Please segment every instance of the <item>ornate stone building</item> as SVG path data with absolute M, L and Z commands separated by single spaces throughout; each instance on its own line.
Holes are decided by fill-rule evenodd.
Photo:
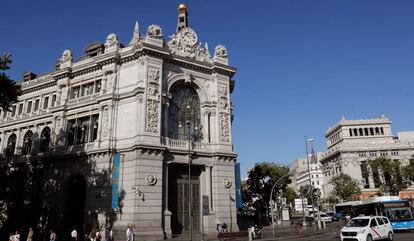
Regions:
M 414 132 L 399 132 L 395 137 L 392 133 L 391 128 L 391 121 L 382 114 L 379 118 L 375 119 L 349 120 L 343 118 L 333 127 L 328 130 L 326 134 L 327 144 L 327 149 L 321 156 L 320 160 L 326 184 L 324 188 L 327 197 L 332 191 L 332 186 L 329 182 L 333 176 L 337 175 L 342 172 L 351 176 L 359 181 L 362 192 L 361 198 L 377 195 L 379 186 L 381 182 L 387 182 L 387 174 L 375 172 L 369 168 L 368 161 L 380 157 L 384 157 L 398 162 L 403 166 L 410 164 L 410 160 L 414 152 Z M 400 193 L 400 196 L 407 196 L 412 197 L 414 188 L 412 187 L 407 190 Z
M 236 156 L 232 146 L 232 111 L 231 96 L 234 86 L 232 78 L 237 70 L 228 64 L 228 54 L 224 45 L 218 45 L 211 56 L 207 43 L 201 44 L 196 33 L 188 25 L 188 9 L 186 5 L 179 5 L 177 31 L 167 40 L 160 26 L 151 24 L 145 33 L 141 33 L 137 22 L 131 40 L 126 46 L 120 42 L 116 34 L 108 34 L 105 43 L 96 42 L 87 46 L 82 57 L 75 59 L 70 50 L 65 50 L 52 71 L 39 75 L 27 72 L 21 84 L 23 93 L 9 111 L 2 110 L 0 114 L 0 152 L 10 164 L 21 162 L 23 156 L 31 156 L 42 163 L 42 179 L 38 187 L 38 204 L 36 227 L 44 230 L 52 228 L 65 233 L 69 227 L 76 227 L 86 234 L 95 227 L 110 224 L 114 224 L 114 230 L 124 235 L 127 225 L 133 226 L 137 240 L 156 239 L 189 232 L 191 222 L 194 233 L 215 232 L 217 222 L 225 222 L 236 229 L 236 216 L 234 179 Z

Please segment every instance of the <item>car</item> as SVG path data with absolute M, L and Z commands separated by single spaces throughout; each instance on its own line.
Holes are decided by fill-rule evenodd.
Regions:
M 320 220 L 324 222 L 332 222 L 332 217 L 324 213 L 321 213 L 320 216 Z
M 339 221 L 339 220 L 335 213 L 333 212 L 327 212 L 326 214 L 330 216 L 332 220 L 332 222 L 334 222 Z
M 388 218 L 383 216 L 360 216 L 352 218 L 341 230 L 340 235 L 341 241 L 370 241 L 384 239 L 393 240 L 394 232 L 390 222 Z

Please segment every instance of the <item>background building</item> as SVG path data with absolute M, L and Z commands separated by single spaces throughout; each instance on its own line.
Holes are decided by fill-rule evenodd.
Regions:
M 393 135 L 391 129 L 391 121 L 382 114 L 379 118 L 375 119 L 349 120 L 342 118 L 339 123 L 329 129 L 326 134 L 327 146 L 327 150 L 321 155 L 320 160 L 326 185 L 324 189 L 327 196 L 332 192 L 332 185 L 328 184 L 332 177 L 342 172 L 351 176 L 359 181 L 362 189 L 362 198 L 378 194 L 379 181 L 381 177 L 378 173 L 374 172 L 367 167 L 367 160 L 375 159 L 379 157 L 385 157 L 400 162 L 401 166 L 409 165 L 409 160 L 414 153 L 414 132 L 398 132 L 396 136 Z M 412 188 L 400 193 L 401 196 L 410 196 L 414 193 Z
M 5 156 L 10 173 L 16 183 L 23 183 L 24 177 L 17 176 L 16 166 L 25 162 L 33 168 L 39 163 L 35 189 L 31 192 L 38 201 L 31 200 L 22 185 L 16 192 L 21 191 L 21 203 L 10 209 L 8 228 L 26 223 L 46 233 L 51 228 L 58 231 L 65 240 L 68 228 L 78 227 L 80 235 L 87 234 L 95 227 L 113 224 L 115 233 L 122 239 L 128 224 L 133 226 L 137 240 L 156 239 L 189 232 L 215 232 L 217 222 L 225 222 L 236 231 L 235 178 L 236 155 L 232 147 L 232 115 L 231 94 L 234 88 L 233 76 L 237 70 L 228 64 L 228 54 L 224 45 L 218 45 L 211 56 L 207 43 L 201 44 L 195 32 L 188 25 L 188 7 L 182 3 L 178 10 L 177 32 L 167 39 L 159 25 L 150 25 L 142 35 L 137 22 L 130 43 L 122 44 L 116 34 L 108 34 L 105 43 L 95 42 L 84 48 L 84 55 L 75 59 L 70 50 L 65 50 L 52 71 L 39 75 L 27 72 L 21 85 L 23 93 L 9 111 L 2 110 L 0 114 L 0 153 Z M 30 220 L 21 220 L 21 213 L 31 209 Z
M 296 174 L 292 176 L 292 183 L 291 185 L 295 190 L 298 194 L 301 188 L 311 184 L 314 188 L 320 189 L 321 197 L 324 197 L 324 190 L 323 192 L 324 184 L 324 179 L 321 167 L 319 160 L 321 153 L 316 153 L 312 152 L 309 156 L 309 158 L 301 158 L 297 159 L 291 164 L 290 168 L 291 172 L 296 173 Z M 308 166 L 307 162 L 309 159 L 310 175 L 310 183 L 309 178 Z

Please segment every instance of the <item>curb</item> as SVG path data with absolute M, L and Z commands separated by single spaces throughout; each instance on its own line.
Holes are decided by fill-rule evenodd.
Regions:
M 266 241 L 288 239 L 293 239 L 298 238 L 309 237 L 319 235 L 325 233 L 323 232 L 315 232 L 315 233 L 300 235 L 290 236 L 282 237 L 267 239 L 259 239 L 265 241 Z

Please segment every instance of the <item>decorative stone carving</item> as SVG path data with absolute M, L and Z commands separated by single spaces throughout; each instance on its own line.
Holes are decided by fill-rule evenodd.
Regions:
M 197 60 L 207 62 L 211 62 L 211 57 L 208 51 L 208 46 L 202 48 L 200 43 L 198 42 L 198 38 L 195 32 L 191 28 L 187 27 L 182 29 L 171 37 L 170 41 L 168 42 L 168 46 L 173 54 L 179 55 L 184 57 L 193 58 Z
M 214 57 L 227 58 L 228 56 L 227 50 L 224 45 L 219 45 L 215 47 Z
M 62 125 L 62 119 L 61 117 L 57 117 L 56 119 L 55 132 L 56 135 L 59 135 L 61 131 Z
M 219 85 L 219 90 L 218 88 L 219 92 L 219 96 L 225 98 L 227 98 L 227 92 L 228 94 L 227 87 L 226 85 Z
M 111 72 L 111 73 L 106 76 L 106 78 L 107 84 L 106 82 L 107 87 L 107 91 L 109 92 L 114 88 L 116 81 L 116 74 Z
M 230 179 L 226 177 L 227 178 L 224 178 L 223 182 L 224 184 L 225 189 L 226 188 L 230 188 L 232 185 L 232 183 Z
M 184 82 L 185 84 L 189 84 L 192 83 L 193 79 L 193 77 L 191 73 L 185 73 Z
M 220 113 L 220 121 L 221 133 L 220 138 L 222 141 L 229 142 L 230 140 L 230 132 L 229 117 L 229 113 L 221 112 Z
M 73 58 L 73 56 L 71 50 L 66 49 L 65 51 L 64 49 L 64 51 L 61 58 L 59 59 L 60 63 L 62 63 L 71 62 Z
M 147 37 L 152 38 L 158 39 L 162 39 L 163 34 L 162 31 L 161 27 L 157 25 L 153 25 L 155 24 L 151 25 L 150 25 L 147 30 Z
M 118 39 L 117 35 L 113 33 L 112 33 L 107 36 L 105 44 L 105 48 L 108 48 L 118 45 L 119 42 Z
M 151 174 L 148 174 L 145 179 L 145 181 L 146 181 L 148 185 L 153 186 L 157 183 L 157 178 Z
M 61 91 L 62 91 L 61 94 L 61 100 L 59 100 L 63 103 L 67 100 L 68 96 L 68 87 L 63 87 Z
M 102 131 L 103 129 L 102 135 L 103 137 L 107 137 L 109 133 L 109 107 L 107 106 L 105 106 L 103 110 L 103 119 L 102 124 L 103 122 Z
M 160 99 L 159 86 L 160 72 L 158 68 L 150 67 L 149 66 L 147 74 L 147 92 L 146 115 L 146 132 L 158 133 L 159 120 L 159 105 Z
M 218 87 L 219 100 L 218 101 L 219 113 L 220 133 L 220 139 L 221 141 L 230 142 L 230 109 L 227 91 L 228 90 L 226 85 L 222 84 L 221 83 Z

